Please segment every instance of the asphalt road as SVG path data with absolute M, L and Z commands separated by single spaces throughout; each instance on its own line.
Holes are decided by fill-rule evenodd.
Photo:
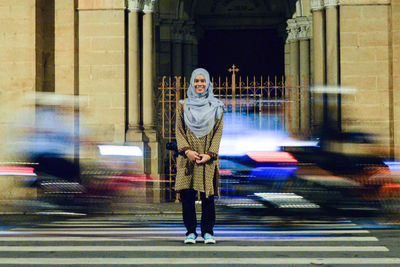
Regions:
M 400 266 L 400 250 L 399 246 L 400 228 L 395 220 L 359 217 L 347 218 L 335 216 L 331 217 L 309 218 L 270 216 L 249 216 L 237 214 L 221 214 L 215 230 L 217 245 L 205 245 L 200 237 L 196 245 L 184 245 L 182 241 L 185 233 L 179 213 L 161 214 L 86 216 L 59 216 L 44 214 L 16 216 L 12 215 L 2 216 L 2 231 L 0 237 L 0 266 L 7 266 L 143 266 L 279 266 Z

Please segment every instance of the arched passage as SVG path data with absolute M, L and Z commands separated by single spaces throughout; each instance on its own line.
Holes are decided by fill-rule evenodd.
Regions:
M 239 74 L 243 77 L 250 76 L 275 76 L 282 77 L 284 74 L 284 45 L 275 29 L 253 29 L 249 30 L 211 30 L 205 31 L 203 38 L 199 40 L 199 48 L 198 57 L 199 66 L 206 68 L 214 76 L 226 76 L 228 68 L 235 64 L 240 70 Z

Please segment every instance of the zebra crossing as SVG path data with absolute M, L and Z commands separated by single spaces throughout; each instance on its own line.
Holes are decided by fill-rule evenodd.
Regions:
M 296 223 L 290 226 L 230 225 L 219 225 L 215 227 L 216 245 L 204 245 L 201 237 L 196 245 L 184 245 L 182 241 L 185 230 L 181 224 L 137 225 L 127 221 L 81 218 L 48 223 L 44 223 L 35 227 L 15 228 L 0 232 L 0 265 L 18 265 L 22 266 L 45 265 L 85 265 L 108 266 L 112 265 L 183 266 L 231 265 L 236 266 L 256 265 L 260 266 L 281 265 L 356 265 L 360 266 L 371 265 L 381 266 L 385 265 L 400 266 L 400 257 L 392 257 L 389 249 L 381 244 L 377 238 L 371 235 L 370 231 L 350 222 L 336 223 L 323 222 L 319 224 Z

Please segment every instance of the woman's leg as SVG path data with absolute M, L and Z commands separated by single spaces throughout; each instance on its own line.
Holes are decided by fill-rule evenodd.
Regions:
M 216 218 L 215 213 L 215 209 L 214 196 L 210 196 L 206 198 L 204 193 L 201 193 L 202 207 L 201 229 L 201 233 L 203 237 L 207 233 L 214 235 L 213 229 L 214 227 Z
M 193 233 L 197 235 L 196 231 L 197 223 L 195 207 L 196 191 L 192 189 L 186 189 L 180 191 L 180 197 L 182 204 L 182 211 L 184 224 L 187 230 L 186 236 L 187 234 Z

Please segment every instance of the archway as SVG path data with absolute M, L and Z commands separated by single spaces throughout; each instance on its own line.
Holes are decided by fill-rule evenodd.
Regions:
M 259 76 L 275 76 L 282 77 L 284 74 L 284 45 L 275 29 L 250 29 L 248 30 L 213 30 L 205 31 L 203 38 L 199 40 L 199 47 L 198 58 L 199 66 L 206 68 L 214 77 L 221 76 L 226 76 L 228 68 L 235 64 L 240 70 L 239 74 L 243 77 L 250 76 L 248 77 Z
M 203 1 L 191 1 L 191 16 L 195 21 L 198 44 L 198 65 L 207 68 L 213 76 L 226 76 L 228 68 L 233 64 L 239 67 L 241 76 L 280 76 L 284 76 L 284 46 L 286 38 L 286 20 L 291 17 L 295 9 L 296 1 L 288 0 L 272 0 L 267 1 L 261 0 L 248 0 L 244 1 L 230 0 L 207 0 Z M 187 0 L 184 5 L 190 5 Z

